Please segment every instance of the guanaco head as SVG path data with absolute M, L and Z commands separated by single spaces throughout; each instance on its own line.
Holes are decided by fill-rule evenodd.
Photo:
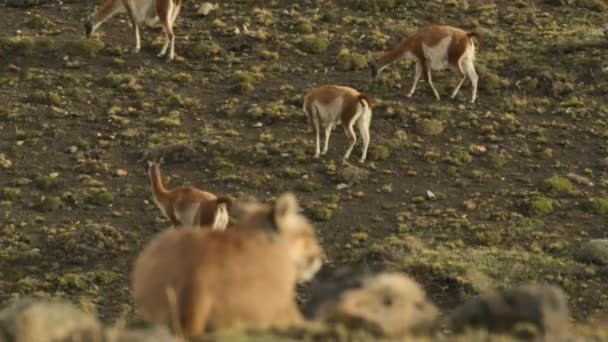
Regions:
M 274 204 L 270 205 L 257 202 L 238 203 L 234 211 L 238 221 L 233 229 L 265 229 L 281 238 L 285 239 L 290 246 L 291 257 L 296 265 L 299 283 L 311 280 L 321 267 L 324 257 L 324 253 L 318 241 L 314 228 L 300 212 L 297 200 L 293 193 L 287 192 L 278 197 Z

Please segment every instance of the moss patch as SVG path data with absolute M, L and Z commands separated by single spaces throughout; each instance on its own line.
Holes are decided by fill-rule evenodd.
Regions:
M 542 181 L 541 186 L 541 190 L 549 195 L 553 197 L 557 197 L 572 196 L 578 193 L 574 185 L 566 178 L 557 176 L 553 176 Z
M 304 36 L 300 41 L 298 45 L 300 49 L 306 52 L 316 54 L 320 54 L 326 51 L 330 44 L 329 39 L 324 35 L 317 35 L 312 34 Z

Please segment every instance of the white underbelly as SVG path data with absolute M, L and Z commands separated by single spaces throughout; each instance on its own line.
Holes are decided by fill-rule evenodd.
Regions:
M 437 44 L 433 46 L 427 46 L 423 44 L 423 51 L 428 67 L 433 70 L 441 70 L 446 68 L 449 66 L 448 59 L 448 49 L 451 42 L 451 37 L 448 36 L 443 39 Z

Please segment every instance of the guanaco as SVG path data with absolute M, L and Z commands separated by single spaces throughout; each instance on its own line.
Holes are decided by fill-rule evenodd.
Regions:
M 478 77 L 474 66 L 475 56 L 475 44 L 472 38 L 481 39 L 479 33 L 475 31 L 467 32 L 456 27 L 441 25 L 429 25 L 421 28 L 411 36 L 404 39 L 396 46 L 386 51 L 378 58 L 370 63 L 370 67 L 373 79 L 381 71 L 389 65 L 405 58 L 415 61 L 415 71 L 413 84 L 407 96 L 411 97 L 413 95 L 420 77 L 424 74 L 426 80 L 430 86 L 436 99 L 441 99 L 433 84 L 431 77 L 431 70 L 440 70 L 449 66 L 457 70 L 461 74 L 462 78 L 452 93 L 451 98 L 455 97 L 466 79 L 469 78 L 472 84 L 472 92 L 471 103 L 476 102 Z
M 174 226 L 191 227 L 210 226 L 215 230 L 225 230 L 229 222 L 229 211 L 234 199 L 228 196 L 217 196 L 212 193 L 200 190 L 191 186 L 178 187 L 169 190 L 164 187 L 160 170 L 160 163 L 148 161 L 148 169 L 153 195 L 154 201 L 165 217 L 169 219 Z
M 348 159 L 356 143 L 357 139 L 353 127 L 356 124 L 363 141 L 362 155 L 358 162 L 362 163 L 365 161 L 370 141 L 370 128 L 372 116 L 372 110 L 373 100 L 369 95 L 359 92 L 353 88 L 335 85 L 323 85 L 311 89 L 304 98 L 303 110 L 307 115 L 308 122 L 310 129 L 315 133 L 315 158 L 327 153 L 330 136 L 335 124 L 341 120 L 345 132 L 350 141 L 349 145 L 343 159 Z M 325 136 L 324 147 L 320 152 L 320 131 L 323 127 Z
M 166 37 L 166 41 L 157 57 L 162 57 L 166 55 L 168 48 L 169 50 L 168 60 L 173 60 L 175 56 L 175 43 L 174 24 L 180 12 L 182 4 L 182 0 L 106 0 L 101 7 L 91 14 L 85 24 L 85 33 L 88 38 L 98 29 L 101 24 L 116 14 L 123 12 L 127 12 L 132 26 L 135 39 L 135 47 L 134 52 L 138 53 L 141 48 L 139 25 L 143 23 L 151 24 L 159 20 L 164 30 Z

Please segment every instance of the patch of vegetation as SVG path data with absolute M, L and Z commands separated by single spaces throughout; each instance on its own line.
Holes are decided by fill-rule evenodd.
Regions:
M 33 37 L 29 36 L 16 36 L 14 37 L 0 37 L 0 55 L 7 56 L 26 56 L 31 55 L 34 50 L 35 46 L 35 41 Z
M 215 56 L 221 54 L 223 50 L 219 44 L 215 42 L 211 41 L 199 41 L 189 45 L 185 51 L 185 55 L 190 58 L 197 59 L 202 59 L 202 58 Z
M 541 186 L 541 190 L 550 196 L 555 197 L 573 196 L 579 193 L 578 192 L 573 184 L 566 178 L 558 176 L 553 176 L 542 181 Z
M 421 119 L 416 122 L 416 132 L 421 135 L 426 136 L 434 136 L 438 135 L 442 133 L 445 127 L 444 122 L 434 119 Z
M 587 211 L 597 215 L 608 216 L 608 198 L 592 198 L 587 201 L 583 203 L 583 206 Z
M 239 93 L 250 93 L 254 91 L 256 85 L 264 79 L 263 74 L 259 71 L 255 70 L 251 71 L 239 71 L 234 72 L 233 77 L 233 88 Z
M 540 217 L 545 216 L 553 212 L 553 202 L 551 199 L 544 197 L 535 197 L 528 202 L 527 207 L 527 215 L 534 217 Z
M 98 206 L 108 206 L 113 202 L 114 198 L 114 194 L 109 190 L 103 187 L 99 188 L 92 188 L 86 191 L 85 196 L 85 200 L 89 203 Z
M 305 36 L 301 38 L 298 45 L 300 49 L 306 52 L 316 54 L 320 54 L 326 51 L 330 44 L 328 37 L 325 35 L 319 35 L 311 34 Z
M 95 57 L 99 52 L 105 48 L 105 44 L 101 41 L 96 39 L 90 38 L 85 39 L 77 40 L 67 44 L 66 49 L 68 53 L 75 56 L 88 57 Z
M 371 160 L 380 161 L 386 160 L 386 159 L 390 158 L 392 152 L 390 147 L 386 145 L 379 144 L 375 144 L 369 147 L 369 156 Z
M 337 66 L 338 70 L 345 71 L 350 71 L 361 70 L 367 68 L 368 62 L 366 56 L 360 54 L 349 52 L 351 51 L 343 47 L 340 51 L 337 57 Z

